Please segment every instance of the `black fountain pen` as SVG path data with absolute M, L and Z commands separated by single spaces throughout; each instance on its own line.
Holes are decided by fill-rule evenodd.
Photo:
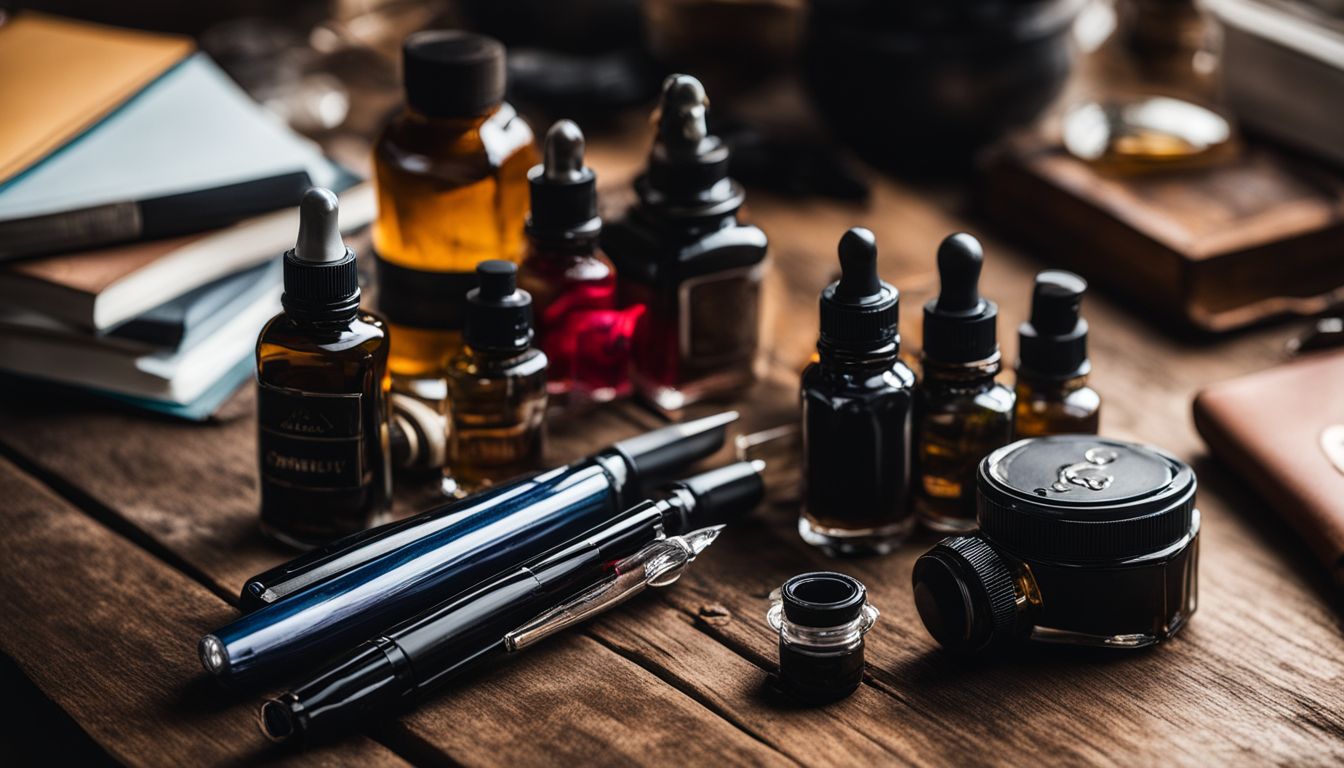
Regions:
M 479 662 L 521 651 L 559 631 L 619 605 L 650 586 L 661 587 L 674 583 L 697 555 L 712 543 L 724 526 L 714 525 L 676 536 L 665 536 L 663 523 L 694 515 L 695 498 L 689 494 L 635 506 L 612 522 L 520 568 L 483 583 L 365 643 L 339 661 L 261 707 L 261 725 L 267 736 L 276 741 L 315 740 L 340 735 L 367 718 L 442 684 Z M 748 508 L 761 497 L 760 462 L 724 467 L 722 493 Z

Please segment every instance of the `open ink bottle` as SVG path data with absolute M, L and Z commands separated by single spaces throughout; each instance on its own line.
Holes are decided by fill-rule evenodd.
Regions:
M 1113 648 L 1138 648 L 1162 642 L 1180 630 L 1196 610 L 1199 512 L 1195 507 L 1196 476 L 1188 466 L 1165 452 L 1146 446 L 1090 436 L 1070 435 L 1021 440 L 995 451 L 983 460 L 978 471 L 980 512 L 978 534 L 946 538 L 916 561 L 912 576 L 916 606 L 929 633 L 948 650 L 970 654 L 1000 649 L 1018 640 Z
M 745 198 L 742 186 L 729 176 L 729 149 L 720 138 L 709 133 L 706 121 L 708 99 L 700 82 L 689 75 L 672 75 L 665 81 L 659 108 L 657 134 L 646 173 L 635 181 L 638 202 L 625 216 L 606 227 L 601 244 L 617 267 L 619 300 L 623 307 L 644 306 L 645 310 L 636 329 L 631 372 L 635 392 L 663 412 L 674 412 L 699 400 L 734 395 L 754 380 L 754 360 L 758 346 L 761 289 L 768 238 L 759 228 L 739 222 L 738 215 Z
M 808 703 L 825 703 L 846 697 L 861 685 L 864 668 L 864 636 L 873 626 L 879 614 L 878 609 L 868 603 L 865 585 L 852 577 L 834 572 L 813 572 L 793 576 L 771 595 L 772 605 L 767 614 L 767 623 L 779 633 L 779 677 L 782 688 L 790 695 Z
M 976 510 L 975 481 L 977 464 L 991 451 L 1012 441 L 1014 392 L 995 380 L 1002 367 L 996 332 L 997 306 L 980 295 L 978 285 L 984 255 L 978 241 L 969 234 L 957 233 L 946 237 L 938 249 L 937 262 L 941 285 L 939 295 L 924 306 L 922 373 L 916 397 L 916 456 L 919 474 L 915 502 L 922 524 L 933 530 L 950 533 L 974 530 Z
M 1087 351 L 1088 322 L 1080 316 L 1080 305 L 1088 284 L 1079 276 L 1063 270 L 1046 270 L 1036 274 L 1030 319 L 1019 327 L 1019 357 L 1016 369 L 1016 399 L 1015 432 L 1018 438 L 1043 436 L 1053 434 L 1098 434 L 1101 397 L 1087 384 L 1091 366 Z
M 841 279 L 823 289 L 820 300 L 821 331 L 817 345 L 818 357 L 801 375 L 801 395 L 803 419 L 804 502 L 798 530 L 804 540 L 833 555 L 888 554 L 907 537 L 915 522 L 911 505 L 914 372 L 899 359 L 898 290 L 877 277 L 877 245 L 870 230 L 853 227 L 840 240 Z

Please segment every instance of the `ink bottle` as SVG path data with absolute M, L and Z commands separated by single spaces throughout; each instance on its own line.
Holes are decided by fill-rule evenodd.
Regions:
M 530 170 L 531 210 L 526 226 L 527 251 L 519 271 L 518 285 L 532 296 L 538 345 L 548 358 L 548 390 L 552 398 L 560 397 L 572 401 L 603 402 L 628 393 L 630 344 L 634 326 L 642 307 L 617 310 L 615 268 L 598 247 L 603 223 L 597 212 L 596 174 L 584 164 L 584 136 L 575 122 L 563 119 L 552 126 L 544 139 L 543 163 Z
M 448 433 L 448 464 L 445 470 L 443 489 L 447 495 L 460 496 L 538 468 L 542 457 L 544 432 L 543 424 L 547 398 L 546 384 L 547 356 L 531 345 L 533 336 L 531 296 L 516 288 L 517 266 L 511 262 L 491 260 L 478 264 L 479 287 L 468 291 L 463 350 L 449 364 L 447 375 L 449 416 Z
M 1035 280 L 1030 319 L 1019 327 L 1019 359 L 1016 368 L 1016 400 L 1015 431 L 1018 438 L 1060 434 L 1098 434 L 1101 397 L 1087 384 L 1091 366 L 1087 351 L 1088 322 L 1080 316 L 1080 303 L 1088 285 L 1081 277 L 1067 271 L 1048 270 L 1038 273 Z
M 948 537 L 916 561 L 912 577 L 916 606 L 928 631 L 945 649 L 968 654 L 1005 649 L 1020 640 L 1108 648 L 1138 648 L 1161 642 L 1177 633 L 1196 611 L 1200 515 L 1195 506 L 1196 477 L 1189 467 L 1168 453 L 1146 446 L 1082 434 L 1025 439 L 996 450 L 982 461 L 978 471 L 980 509 L 978 534 Z
M 779 635 L 779 682 L 785 692 L 801 701 L 820 704 L 839 700 L 853 693 L 862 682 L 864 669 L 864 636 L 873 626 L 879 614 L 878 610 L 868 602 L 865 585 L 852 577 L 834 572 L 812 572 L 794 576 L 771 594 L 772 605 L 767 614 L 767 622 Z
M 380 317 L 361 310 L 355 253 L 342 242 L 338 226 L 338 201 L 328 189 L 310 188 L 301 201 L 299 233 L 295 248 L 283 254 L 283 310 L 262 329 L 257 342 L 258 436 L 262 529 L 270 535 L 294 546 L 313 546 L 381 523 L 390 505 L 388 334 Z
M 380 310 L 392 329 L 389 363 L 395 388 L 441 406 L 445 364 L 460 349 L 466 292 L 475 285 L 475 265 L 489 259 L 521 260 L 523 223 L 528 210 L 527 171 L 537 160 L 531 129 L 503 99 L 505 84 L 504 46 L 489 37 L 457 31 L 430 30 L 409 35 L 402 46 L 406 107 L 388 123 L 374 146 L 373 163 L 378 209 L 372 230 Z
M 838 247 L 843 276 L 822 291 L 820 299 L 821 331 L 817 345 L 818 359 L 805 369 L 800 380 L 803 421 L 804 500 L 798 528 L 804 540 L 833 555 L 883 554 L 891 551 L 911 533 L 915 520 L 911 503 L 914 373 L 900 360 L 898 327 L 899 291 L 877 277 L 877 245 L 870 230 L 853 227 L 842 238 Z
M 753 365 L 759 337 L 760 292 L 768 241 L 760 228 L 740 223 L 738 215 L 745 199 L 741 185 L 728 176 L 729 150 L 720 138 L 709 134 L 706 122 L 708 99 L 699 81 L 687 75 L 672 75 L 664 83 L 657 119 L 658 129 L 646 172 L 635 181 L 638 202 L 625 216 L 609 225 L 603 233 L 603 247 L 617 268 L 619 301 L 623 307 L 645 306 L 635 332 L 631 379 L 637 394 L 664 412 L 674 412 L 695 401 L 737 393 L 754 379 Z
M 939 296 L 924 307 L 924 345 L 921 356 L 922 377 L 916 395 L 916 458 L 920 478 L 916 492 L 916 507 L 922 522 L 933 530 L 947 532 L 974 530 L 976 510 L 975 480 L 977 465 L 986 454 L 1012 440 L 1014 392 L 995 381 L 1002 363 L 996 336 L 997 305 L 980 296 L 977 286 L 984 256 L 978 241 L 967 233 L 956 233 L 943 240 L 937 255 L 941 283 Z

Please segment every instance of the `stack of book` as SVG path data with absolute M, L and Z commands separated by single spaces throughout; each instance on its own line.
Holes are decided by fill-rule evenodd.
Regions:
M 212 61 L 183 38 L 108 28 L 24 11 L 0 26 L 0 93 L 15 107 L 0 124 L 0 373 L 93 390 L 146 408 L 194 419 L 206 418 L 251 374 L 253 348 L 260 328 L 279 310 L 281 253 L 294 245 L 298 199 L 310 185 L 326 186 L 341 193 L 343 227 L 367 225 L 375 209 L 371 190 L 253 102 Z

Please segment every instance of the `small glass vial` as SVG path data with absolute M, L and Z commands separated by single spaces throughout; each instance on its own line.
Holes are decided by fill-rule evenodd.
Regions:
M 916 561 L 912 577 L 916 606 L 927 629 L 940 644 L 954 652 L 970 654 L 1004 649 L 1018 640 L 1123 649 L 1149 646 L 1170 638 L 1186 624 L 1197 608 L 1197 574 L 1200 515 L 1195 506 L 1196 477 L 1189 467 L 1171 455 L 1151 447 L 1095 437 L 1072 435 L 1025 439 L 993 452 L 981 463 L 978 474 L 981 509 L 978 534 L 948 537 Z
M 833 572 L 812 572 L 794 576 L 771 594 L 772 605 L 767 614 L 767 622 L 779 635 L 779 679 L 782 689 L 791 696 L 807 703 L 827 703 L 847 697 L 862 683 L 864 670 L 864 636 L 873 626 L 879 614 L 878 609 L 868 603 L 865 586 L 853 577 Z
M 338 198 L 327 189 L 313 188 L 306 193 L 300 205 L 300 227 L 296 247 L 284 255 L 284 310 L 263 328 L 257 341 L 258 433 L 262 528 L 266 533 L 291 545 L 310 547 L 381 523 L 390 505 L 388 334 L 380 317 L 360 310 L 358 276 L 354 252 L 342 242 L 338 227 Z
M 947 237 L 938 248 L 938 266 L 941 283 L 939 296 L 924 307 L 924 346 L 921 356 L 922 375 L 916 397 L 916 457 L 920 479 L 914 496 L 921 521 L 931 529 L 944 532 L 963 532 L 976 528 L 975 472 L 982 457 L 1013 439 L 1014 392 L 996 381 L 1002 365 L 996 334 L 997 306 L 980 295 L 977 287 L 984 256 L 978 240 L 968 234 L 958 233 Z
M 880 280 L 877 273 L 877 245 L 869 229 L 852 228 L 842 238 L 838 247 L 843 276 L 824 290 L 820 298 L 821 332 L 817 346 L 819 359 L 806 368 L 801 377 L 804 501 L 798 530 L 805 541 L 833 555 L 888 554 L 908 536 L 915 522 L 911 501 L 914 374 L 899 358 L 899 293 L 893 286 Z
M 1087 384 L 1091 366 L 1087 351 L 1088 322 L 1080 316 L 1080 303 L 1088 285 L 1079 275 L 1059 270 L 1045 270 L 1036 275 L 1030 319 L 1019 327 L 1019 359 L 1016 368 L 1016 402 L 1015 431 L 1018 438 L 1063 434 L 1098 434 L 1101 397 Z
M 475 285 L 474 267 L 485 259 L 521 260 L 523 245 L 523 227 L 529 204 L 526 172 L 537 160 L 531 128 L 503 99 L 505 88 L 505 49 L 496 39 L 461 31 L 431 30 L 408 35 L 402 48 L 406 106 L 384 129 L 372 151 L 378 210 L 372 229 L 379 307 L 393 331 L 389 365 L 396 389 L 442 406 L 445 363 L 460 349 L 466 292 Z
M 617 267 L 619 300 L 623 307 L 643 306 L 645 310 L 636 329 L 631 374 L 636 394 L 668 414 L 700 400 L 737 394 L 754 380 L 754 365 L 759 336 L 760 294 L 768 242 L 760 228 L 740 223 L 737 215 L 745 200 L 742 186 L 728 176 L 729 150 L 719 137 L 709 134 L 706 122 L 708 99 L 699 81 L 687 75 L 674 75 L 665 80 L 658 114 L 658 131 L 646 173 L 635 181 L 638 202 L 626 215 L 606 228 L 602 245 Z
M 520 268 L 518 284 L 533 297 L 538 346 L 547 354 L 550 396 L 572 403 L 608 401 L 629 392 L 629 359 L 634 326 L 644 307 L 617 310 L 615 268 L 598 247 L 603 222 L 597 213 L 596 174 L 584 164 L 584 137 L 576 123 L 562 119 L 547 131 L 542 164 L 529 171 L 532 204 L 526 227 L 527 253 Z
M 468 292 L 463 350 L 452 360 L 447 373 L 449 415 L 448 432 L 448 461 L 442 490 L 450 496 L 461 496 L 540 467 L 543 449 L 547 359 L 543 352 L 531 346 L 533 336 L 531 296 L 516 288 L 517 266 L 509 261 L 491 260 L 478 265 L 479 287 Z

